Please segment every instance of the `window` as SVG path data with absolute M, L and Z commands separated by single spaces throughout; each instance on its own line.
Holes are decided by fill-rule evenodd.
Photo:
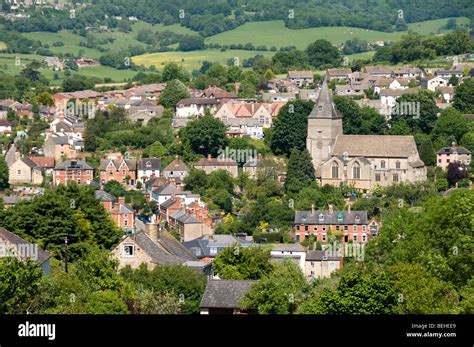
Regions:
M 392 178 L 393 182 L 398 182 L 399 180 L 399 175 L 397 174 L 393 174 L 393 180 Z
M 360 167 L 358 163 L 355 163 L 353 167 L 353 179 L 360 179 Z
M 365 233 L 366 229 L 366 225 L 363 225 L 362 228 L 362 229 Z
M 211 247 L 210 252 L 211 255 L 216 255 L 217 253 L 217 248 L 215 247 Z
M 337 179 L 339 175 L 338 176 L 339 167 L 337 163 L 335 161 L 332 165 L 332 177 L 333 179 Z
M 323 225 L 322 227 L 322 231 L 325 232 L 326 230 L 326 225 Z
M 385 162 L 383 159 L 381 162 L 381 168 L 384 169 L 385 169 Z
M 307 225 L 305 225 L 305 231 L 308 231 L 309 230 L 309 226 Z
M 338 231 L 340 230 L 340 226 L 338 224 L 336 227 L 337 232 Z
M 353 237 L 353 241 L 357 241 L 357 234 L 354 234 Z
M 77 180 L 77 184 L 81 184 L 81 180 L 79 177 Z
M 367 238 L 366 234 L 362 234 L 362 242 L 366 242 L 366 238 Z
M 348 227 L 346 224 L 344 227 L 344 231 L 348 231 Z
M 320 222 L 324 221 L 324 214 L 321 213 L 319 216 L 319 220 Z M 324 228 L 325 230 L 325 225 Z
M 381 180 L 381 178 L 380 174 L 375 174 L 375 180 L 376 182 L 380 182 Z
M 265 118 L 264 115 L 260 115 L 259 119 L 259 123 L 262 124 L 266 123 L 265 122 Z
M 325 242 L 326 240 L 326 234 L 322 234 L 322 241 Z
M 128 226 L 128 215 L 126 215 L 126 219 L 124 221 L 124 226 Z
M 17 170 L 17 175 L 21 175 L 22 171 L 21 170 Z
M 357 231 L 357 225 L 353 225 L 353 230 L 354 232 Z
M 396 161 L 396 169 L 400 169 L 401 165 L 400 161 Z
M 132 257 L 134 254 L 134 246 L 132 245 L 124 245 L 124 255 L 128 257 Z

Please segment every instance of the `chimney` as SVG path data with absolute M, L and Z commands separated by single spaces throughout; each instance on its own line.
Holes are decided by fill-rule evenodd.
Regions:
M 179 162 L 179 156 L 177 155 L 176 154 L 175 158 L 177 165 Z
M 212 158 L 211 154 L 208 154 L 207 159 L 210 161 Z
M 120 204 L 125 204 L 125 197 L 121 196 L 118 198 L 119 205 Z
M 351 203 L 348 203 L 348 212 L 350 215 L 351 211 Z
M 329 215 L 333 214 L 334 210 L 333 209 L 333 205 L 329 205 L 328 214 L 331 214 Z
M 312 204 L 311 207 L 311 214 L 315 215 L 314 214 L 315 210 L 314 209 L 314 204 Z
M 174 186 L 175 188 L 176 184 L 175 178 L 170 178 L 169 181 L 169 185 Z
M 158 224 L 152 223 L 145 225 L 147 235 L 154 241 L 158 240 L 159 236 Z
M 213 240 L 213 235 L 209 234 L 211 235 L 208 235 L 208 240 L 211 241 Z

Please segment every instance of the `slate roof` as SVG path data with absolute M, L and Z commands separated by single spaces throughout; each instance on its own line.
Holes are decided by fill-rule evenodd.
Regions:
M 208 280 L 200 305 L 201 308 L 240 308 L 240 301 L 249 290 L 257 281 L 247 280 Z
M 198 261 L 198 258 L 191 252 L 187 249 L 170 234 L 167 232 L 160 232 L 160 236 L 158 240 L 161 245 L 170 253 L 183 259 L 187 261 Z
M 1 227 L 0 228 L 0 239 L 17 246 L 20 245 L 26 245 L 24 244 L 32 245 L 31 243 L 16 235 L 12 233 Z M 33 259 L 41 264 L 48 260 L 51 256 L 49 253 L 38 247 L 37 250 L 37 259 Z
M 467 149 L 463 147 L 459 146 L 455 147 L 450 146 L 452 147 L 444 147 L 437 151 L 437 154 L 452 154 L 455 152 L 457 152 L 459 154 L 471 154 L 471 152 Z
M 365 69 L 367 73 L 372 74 L 390 74 L 392 73 L 392 69 L 388 67 L 382 66 L 367 66 Z
M 96 189 L 95 194 L 96 199 L 100 200 L 104 202 L 113 202 L 115 201 L 115 197 L 112 195 L 104 191 L 98 190 L 97 191 Z
M 414 138 L 413 136 L 383 135 L 337 135 L 332 155 L 341 156 L 346 152 L 351 157 L 391 157 L 406 158 L 410 156 L 412 152 L 417 150 Z
M 174 160 L 162 171 L 189 171 L 189 169 L 186 165 L 181 159 L 178 158 Z
M 306 261 L 322 261 L 324 256 L 325 256 L 325 260 L 333 261 L 336 260 L 340 260 L 340 258 L 332 256 L 327 256 L 325 251 L 319 250 L 308 250 L 306 254 Z
M 336 68 L 334 69 L 328 69 L 327 72 L 329 76 L 343 76 L 348 75 L 352 73 L 352 70 L 349 68 Z
M 298 78 L 296 79 L 303 78 L 310 79 L 314 78 L 313 73 L 310 71 L 288 71 L 288 78 Z
M 294 244 L 279 244 L 275 245 L 272 249 L 272 251 L 295 252 L 306 252 L 306 248 L 301 245 L 302 244 L 296 243 Z
M 335 119 L 342 118 L 341 114 L 337 111 L 335 106 L 332 100 L 332 92 L 329 90 L 326 79 L 322 86 L 316 103 L 308 118 L 330 118 Z
M 143 158 L 138 161 L 138 170 L 161 170 L 161 159 L 159 158 Z M 151 167 L 147 167 L 147 163 L 150 163 Z
M 368 221 L 367 211 L 351 211 L 350 213 L 347 211 L 335 211 L 331 214 L 326 210 L 315 210 L 313 214 L 312 211 L 296 211 L 295 215 L 294 224 L 305 224 L 328 225 L 366 225 Z M 320 220 L 321 214 L 323 218 Z M 343 217 L 340 220 L 339 217 Z M 357 216 L 359 218 L 357 221 Z
M 107 159 L 101 159 L 100 161 L 99 170 L 102 171 L 106 171 L 108 166 L 111 161 L 117 170 L 119 169 L 124 161 L 129 170 L 136 170 L 137 166 L 137 161 L 133 159 L 121 159 L 117 160 Z
M 28 166 L 32 169 L 37 167 L 38 166 L 34 161 L 27 157 L 24 157 L 20 159 Z
M 69 160 L 67 161 L 65 161 L 55 167 L 54 169 L 57 170 L 75 169 L 82 170 L 93 170 L 93 167 L 88 164 L 87 162 L 83 161 L 74 161 L 75 163 L 74 167 L 72 164 L 74 162 Z

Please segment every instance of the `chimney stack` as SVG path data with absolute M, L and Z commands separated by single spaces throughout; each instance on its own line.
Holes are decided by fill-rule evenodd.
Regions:
M 121 196 L 118 198 L 119 205 L 120 204 L 125 204 L 125 197 Z
M 311 207 L 311 214 L 315 215 L 314 214 L 315 210 L 314 209 L 314 204 L 312 204 Z
M 328 214 L 331 214 L 329 215 L 333 214 L 334 210 L 333 209 L 333 205 L 329 205 Z
M 159 236 L 158 224 L 152 223 L 145 225 L 148 236 L 154 241 L 158 240 Z
M 351 203 L 348 203 L 348 212 L 350 215 L 351 211 Z
M 212 158 L 211 154 L 208 154 L 207 158 L 209 159 L 207 160 L 211 160 Z

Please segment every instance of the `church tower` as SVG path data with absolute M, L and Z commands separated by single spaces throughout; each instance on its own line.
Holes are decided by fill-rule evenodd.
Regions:
M 332 99 L 332 93 L 329 89 L 325 78 L 323 83 L 316 103 L 308 118 L 307 148 L 312 158 L 313 164 L 315 168 L 317 176 L 319 176 L 319 166 L 330 158 L 337 135 L 343 134 L 342 117 L 337 111 Z

